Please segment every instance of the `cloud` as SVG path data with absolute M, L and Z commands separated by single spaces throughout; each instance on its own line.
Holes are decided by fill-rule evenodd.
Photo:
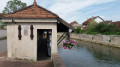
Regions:
M 0 14 L 4 8 L 5 7 L 8 0 L 3 0 L 5 1 L 1 0 L 0 1 Z
M 102 18 L 106 19 L 104 20 L 108 20 L 117 21 L 115 20 L 120 21 L 120 17 L 116 16 L 107 16 Z M 114 18 L 114 19 L 113 20 L 113 18 Z
M 96 3 L 96 4 L 100 4 L 105 3 L 116 1 L 117 0 L 97 0 Z
M 69 21 L 70 23 L 70 18 L 74 19 L 72 20 L 71 21 L 71 22 L 77 19 L 75 18 L 81 15 L 80 9 L 81 11 L 82 9 L 92 5 L 94 5 L 106 3 L 116 1 L 114 0 L 54 0 L 56 3 L 50 6 L 49 9 L 50 10 L 58 14 L 60 17 L 65 18 L 65 20 Z M 96 12 L 100 10 L 104 9 L 106 8 L 102 8 L 97 10 L 92 11 L 92 12 Z
M 28 5 L 29 5 L 33 4 L 33 0 L 20 0 L 23 2 L 27 4 Z
M 80 20 L 79 17 L 81 17 L 82 14 L 83 16 L 91 13 L 99 11 L 105 9 L 104 7 L 96 10 L 93 10 L 85 14 L 84 12 L 84 15 L 81 11 L 81 10 L 93 5 L 96 5 L 94 6 L 101 4 L 112 2 L 117 1 L 115 0 L 37 0 L 38 5 L 40 5 L 52 11 L 57 14 L 61 17 L 65 19 L 66 21 L 71 22 L 76 20 Z M 6 3 L 10 0 L 3 0 L 5 1 L 1 0 L 0 0 L 0 4 L 1 8 L 0 7 L 0 12 L 2 12 L 2 11 L 6 5 Z M 31 5 L 33 2 L 33 0 L 20 0 L 23 2 L 27 3 L 27 5 Z

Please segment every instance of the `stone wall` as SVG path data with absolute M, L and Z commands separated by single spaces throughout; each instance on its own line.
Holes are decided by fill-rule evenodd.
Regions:
M 91 42 L 98 43 L 105 45 L 117 47 L 120 47 L 120 36 L 116 35 L 92 35 L 82 34 L 78 34 L 72 33 L 71 36 L 71 38 L 78 39 Z
M 60 56 L 58 55 L 60 54 L 52 54 L 52 59 L 54 66 L 55 67 L 65 67 L 65 66 Z

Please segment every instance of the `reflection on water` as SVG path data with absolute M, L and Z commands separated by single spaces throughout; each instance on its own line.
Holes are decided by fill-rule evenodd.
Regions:
M 79 46 L 74 47 L 74 49 L 72 50 L 66 49 L 66 50 L 62 48 L 58 48 L 59 53 L 63 61 L 66 66 L 67 67 L 120 67 L 120 49 L 106 46 L 96 44 L 80 41 L 76 40 L 78 41 L 76 41 L 78 45 Z

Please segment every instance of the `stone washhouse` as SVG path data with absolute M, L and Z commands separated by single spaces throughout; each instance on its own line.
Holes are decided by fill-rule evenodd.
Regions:
M 57 53 L 57 32 L 68 32 L 70 28 L 72 30 L 74 30 L 75 29 L 71 26 L 65 21 L 57 15 L 54 13 L 38 5 L 37 4 L 35 0 L 32 5 L 26 7 L 16 11 L 12 13 L 6 14 L 5 17 L 2 17 L 1 20 L 7 24 L 7 42 L 8 58 L 19 58 L 24 59 L 33 60 L 37 61 L 40 58 L 47 56 L 51 56 L 51 54 L 53 54 Z

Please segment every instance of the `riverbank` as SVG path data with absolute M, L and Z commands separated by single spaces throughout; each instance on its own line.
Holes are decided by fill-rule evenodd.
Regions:
M 70 38 L 74 39 L 78 39 L 84 41 L 95 43 L 104 45 L 109 46 L 120 48 L 120 36 L 118 35 L 94 35 L 80 34 L 72 33 L 70 37 Z M 62 33 L 58 33 L 58 35 L 62 35 Z
M 116 35 L 92 35 L 82 34 L 78 34 L 72 33 L 70 37 L 76 39 L 78 39 L 84 41 L 95 43 L 104 45 L 109 46 L 120 48 L 120 36 Z

